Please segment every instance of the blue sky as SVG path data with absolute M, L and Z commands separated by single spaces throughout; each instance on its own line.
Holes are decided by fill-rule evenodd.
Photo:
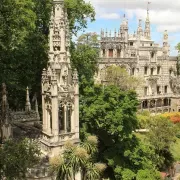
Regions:
M 101 28 L 105 30 L 111 31 L 113 35 L 114 28 L 119 29 L 124 13 L 128 19 L 129 23 L 129 32 L 130 34 L 137 30 L 138 19 L 142 19 L 143 23 L 142 24 L 144 28 L 144 21 L 146 17 L 147 11 L 147 2 L 149 1 L 143 0 L 86 0 L 84 1 L 89 2 L 95 7 L 96 15 L 96 21 L 92 23 L 88 23 L 88 27 L 85 32 L 95 32 L 99 34 L 101 30 Z M 170 1 L 174 3 L 172 3 L 168 0 L 151 0 L 151 4 L 149 6 L 150 12 L 149 10 L 150 15 L 151 27 L 151 36 L 154 41 L 162 46 L 162 39 L 164 30 L 168 30 L 169 36 L 169 43 L 171 47 L 171 55 L 177 55 L 177 50 L 176 52 L 175 47 L 180 40 L 180 0 L 176 0 Z

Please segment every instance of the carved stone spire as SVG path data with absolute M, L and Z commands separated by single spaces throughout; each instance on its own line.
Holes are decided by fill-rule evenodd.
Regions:
M 128 21 L 125 15 L 126 14 L 124 14 L 122 22 L 120 28 L 120 32 L 122 40 L 126 42 L 128 41 Z
M 168 34 L 167 30 L 165 30 L 163 36 L 163 51 L 164 55 L 169 55 L 169 46 L 170 48 L 168 41 Z
M 139 24 L 137 30 L 137 34 L 139 37 L 143 36 L 142 22 L 141 18 L 140 20 L 139 18 Z
M 27 112 L 31 111 L 31 107 L 29 95 L 29 88 L 27 86 L 26 91 L 26 107 L 25 108 L 26 112 Z
M 148 39 L 150 40 L 151 38 L 151 34 L 150 25 L 149 12 L 149 6 L 150 2 L 148 2 L 147 7 L 147 15 L 145 23 L 145 27 L 144 36 Z

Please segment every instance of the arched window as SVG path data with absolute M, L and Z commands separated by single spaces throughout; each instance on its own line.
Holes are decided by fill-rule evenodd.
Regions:
M 71 132 L 71 119 L 72 107 L 70 103 L 68 103 L 66 107 L 66 130 L 67 132 Z
M 64 116 L 64 107 L 62 103 L 60 103 L 58 114 L 59 124 L 59 133 L 66 131 L 65 130 Z

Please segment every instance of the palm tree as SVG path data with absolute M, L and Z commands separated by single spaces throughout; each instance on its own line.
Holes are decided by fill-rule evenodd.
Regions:
M 106 167 L 104 164 L 100 163 L 94 163 L 95 157 L 94 159 L 95 154 L 97 151 L 97 146 L 98 142 L 97 137 L 93 136 L 89 136 L 86 140 L 86 141 L 82 143 L 77 146 L 72 144 L 71 142 L 67 142 L 65 146 L 65 150 L 61 156 L 52 158 L 50 162 L 52 169 L 57 174 L 56 177 L 57 180 L 65 180 L 63 179 L 71 180 L 75 180 L 76 174 L 81 172 L 81 176 L 82 180 L 96 180 L 100 179 L 102 173 L 105 169 Z

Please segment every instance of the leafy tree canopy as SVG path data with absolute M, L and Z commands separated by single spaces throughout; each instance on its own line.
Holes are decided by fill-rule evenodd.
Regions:
M 110 66 L 106 69 L 101 70 L 102 77 L 101 77 L 104 81 L 105 79 L 106 84 L 119 86 L 121 90 L 126 90 L 135 89 L 143 83 L 144 82 L 140 79 L 142 78 L 137 78 L 133 76 L 130 76 L 125 67 L 122 67 L 113 65 L 111 66 Z
M 83 29 L 87 28 L 87 23 L 89 18 L 91 22 L 95 20 L 95 11 L 93 7 L 90 3 L 85 2 L 84 0 L 65 0 L 65 5 L 67 9 L 68 17 L 70 25 L 70 29 L 72 33 L 76 35 L 78 31 L 82 30 Z
M 25 100 L 25 90 L 28 85 L 30 89 L 30 96 L 32 97 L 36 92 L 41 103 L 40 99 L 41 77 L 42 69 L 46 67 L 48 59 L 48 37 L 49 21 L 52 4 L 51 5 L 52 0 L 2 0 L 0 6 L 0 66 L 0 83 L 6 83 L 9 95 L 8 96 L 10 107 L 19 108 L 21 109 L 24 108 Z M 88 19 L 94 20 L 95 12 L 93 7 L 88 3 L 83 0 L 66 0 L 65 4 L 67 8 L 68 17 L 70 22 L 70 29 L 72 33 L 77 33 L 80 29 L 84 29 L 86 27 Z
M 27 172 L 28 168 L 31 168 L 39 162 L 40 149 L 39 149 L 37 144 L 28 139 L 25 139 L 20 141 L 10 140 L 5 142 L 0 148 L 0 179 L 4 179 L 4 177 L 11 180 L 20 179 L 24 180 Z

